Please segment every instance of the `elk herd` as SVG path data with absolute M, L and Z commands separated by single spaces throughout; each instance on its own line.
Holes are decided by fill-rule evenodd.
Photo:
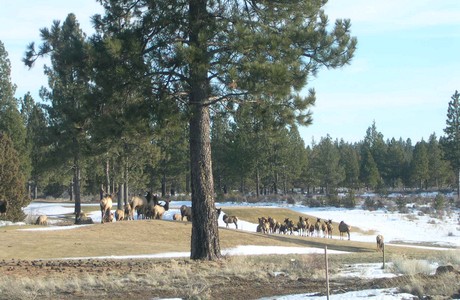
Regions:
M 165 212 L 169 210 L 170 200 L 164 200 L 165 204 L 160 204 L 157 196 L 148 193 L 146 198 L 138 196 L 133 196 L 129 202 L 125 204 L 124 208 L 115 210 L 113 214 L 112 207 L 116 194 L 105 194 L 100 201 L 101 223 L 111 222 L 115 219 L 116 221 L 129 220 L 134 220 L 134 213 L 137 213 L 137 219 L 162 219 Z M 308 217 L 300 216 L 297 222 L 289 218 L 279 221 L 269 216 L 267 218 L 263 216 L 258 218 L 257 232 L 265 234 L 294 234 L 296 231 L 299 236 L 310 237 L 320 237 L 332 239 L 334 228 L 332 220 L 322 220 L 316 217 L 316 221 L 310 221 Z M 192 208 L 183 204 L 180 208 L 180 214 L 173 214 L 173 220 L 182 221 L 192 221 Z M 337 226 L 339 231 L 340 239 L 344 239 L 346 233 L 349 241 L 351 226 L 342 221 Z M 234 224 L 236 229 L 238 229 L 238 216 L 224 214 L 222 219 L 228 229 L 229 224 Z M 83 212 L 76 216 L 75 224 L 93 224 L 93 220 Z M 377 247 L 377 251 L 383 251 L 384 245 L 384 237 L 378 234 L 376 238 Z M 47 215 L 40 215 L 35 222 L 36 225 L 47 225 Z M 0 213 L 5 214 L 7 205 L 6 201 L 0 201 Z M 218 218 L 221 212 L 221 207 L 215 210 Z
M 164 200 L 165 204 L 160 204 L 156 195 L 152 195 L 148 193 L 146 198 L 138 196 L 133 196 L 129 202 L 125 204 L 123 209 L 117 209 L 114 215 L 111 211 L 115 194 L 110 195 L 106 194 L 100 201 L 101 219 L 101 223 L 111 222 L 115 219 L 116 221 L 129 220 L 134 220 L 134 212 L 137 212 L 137 219 L 162 219 L 165 212 L 169 210 L 170 200 Z
M 321 221 L 320 217 L 311 223 L 308 217 L 299 216 L 298 222 L 296 222 L 289 218 L 285 218 L 282 222 L 275 219 L 269 216 L 268 218 L 264 217 L 258 218 L 258 225 L 256 231 L 266 234 L 271 234 L 275 233 L 282 234 L 293 234 L 297 232 L 299 236 L 312 237 L 332 238 L 334 227 L 332 219 Z M 340 234 L 340 239 L 343 239 L 343 234 L 348 233 L 348 240 L 350 240 L 350 232 L 351 226 L 348 225 L 342 220 L 338 227 Z

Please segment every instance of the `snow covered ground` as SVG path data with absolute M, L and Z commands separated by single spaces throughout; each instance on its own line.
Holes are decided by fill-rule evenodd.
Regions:
M 322 219 L 331 219 L 337 222 L 344 221 L 352 226 L 351 239 L 356 241 L 375 242 L 375 234 L 383 234 L 387 244 L 400 243 L 427 245 L 437 246 L 439 250 L 460 247 L 460 236 L 459 213 L 455 212 L 449 216 L 445 216 L 441 219 L 431 217 L 414 211 L 409 214 L 404 214 L 397 212 L 389 212 L 385 210 L 369 211 L 361 209 L 345 209 L 329 207 L 313 208 L 297 205 L 278 204 L 268 203 L 255 205 L 238 203 L 218 203 L 216 207 L 224 207 L 219 219 L 219 226 L 225 226 L 222 217 L 225 212 L 225 207 L 234 206 L 256 206 L 270 207 L 274 209 L 281 207 L 318 217 Z M 222 254 L 227 255 L 297 254 L 318 253 L 324 253 L 323 249 L 300 247 L 239 246 L 231 249 L 223 249 Z M 34 216 L 45 214 L 52 220 L 66 214 L 73 213 L 74 207 L 72 203 L 46 203 L 34 202 L 24 209 L 26 214 Z M 397 276 L 386 269 L 382 271 L 381 264 L 361 264 L 346 267 L 334 276 L 343 276 L 361 278 L 376 278 Z M 332 295 L 329 299 L 354 299 L 358 298 L 379 299 L 410 299 L 412 295 L 399 293 L 394 289 L 373 289 L 336 295 Z M 290 300 L 305 299 L 326 299 L 326 296 L 315 296 L 315 294 L 301 294 L 288 296 L 272 297 L 264 299 Z M 176 201 L 171 204 L 169 211 L 164 214 L 164 219 L 171 219 L 174 214 L 178 213 L 181 205 L 191 205 L 186 201 Z M 177 252 L 137 256 L 136 258 L 171 257 L 189 257 L 189 252 Z M 51 220 L 51 225 L 46 227 L 33 228 L 21 230 L 71 230 L 77 226 L 53 226 Z M 240 220 L 238 224 L 240 230 L 255 232 L 258 225 Z M 98 204 L 81 204 L 95 208 L 89 215 L 97 224 L 101 218 Z M 374 231 L 371 235 L 360 234 L 352 231 L 354 226 L 366 230 Z M 110 256 L 111 259 L 122 259 L 133 258 L 133 256 Z M 11 223 L 0 221 L 0 226 L 11 225 Z M 329 253 L 341 253 L 338 251 L 329 251 Z

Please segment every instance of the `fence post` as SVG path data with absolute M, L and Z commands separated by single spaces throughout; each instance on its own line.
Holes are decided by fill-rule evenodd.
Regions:
M 382 257 L 383 255 L 383 262 L 382 269 L 385 269 L 385 243 L 383 243 L 382 252 L 383 252 Z
M 325 245 L 325 262 L 326 278 L 326 292 L 327 300 L 329 300 L 329 286 L 328 265 L 327 249 L 327 245 Z

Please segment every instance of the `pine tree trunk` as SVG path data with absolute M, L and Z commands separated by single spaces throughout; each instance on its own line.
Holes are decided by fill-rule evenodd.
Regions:
M 75 213 L 78 215 L 80 215 L 81 211 L 81 201 L 80 188 L 81 174 L 79 164 L 79 160 L 77 159 L 75 160 L 74 173 L 74 183 L 75 203 Z
M 260 194 L 260 177 L 259 170 L 257 167 L 256 172 L 256 197 L 259 198 Z
M 161 189 L 162 197 L 166 197 L 166 174 L 165 174 L 166 172 L 164 168 L 163 171 L 161 185 Z
M 457 201 L 460 200 L 460 167 L 457 171 L 457 180 L 458 178 L 457 185 Z
M 219 239 L 217 219 L 214 200 L 214 191 L 212 173 L 210 138 L 209 139 L 210 127 L 209 111 L 207 107 L 196 105 L 190 121 L 190 148 L 191 170 L 192 208 L 193 220 L 192 224 L 191 259 L 200 259 L 215 260 L 221 258 Z
M 129 168 L 128 159 L 126 159 L 126 161 L 124 171 L 124 179 L 123 192 L 121 193 L 122 197 L 121 198 L 118 202 L 119 209 L 122 209 L 122 203 L 127 203 L 127 201 L 129 193 Z
M 110 188 L 111 190 L 110 177 L 110 163 L 108 157 L 106 160 L 105 177 L 106 175 L 106 189 L 107 193 L 111 194 Z
M 74 174 L 73 176 L 69 186 L 69 201 L 72 202 L 74 198 Z
M 204 103 L 208 100 L 210 89 L 208 79 L 209 60 L 207 52 L 207 44 L 206 37 L 210 20 L 207 10 L 207 0 L 190 0 L 189 5 L 190 35 L 190 46 L 194 51 L 193 58 L 189 66 L 190 70 L 189 85 L 190 83 L 189 105 L 190 111 L 189 124 L 191 179 L 192 209 L 193 214 L 191 244 L 191 259 L 216 260 L 221 258 L 217 217 L 214 200 L 214 188 L 211 158 L 210 127 L 210 120 L 209 107 Z

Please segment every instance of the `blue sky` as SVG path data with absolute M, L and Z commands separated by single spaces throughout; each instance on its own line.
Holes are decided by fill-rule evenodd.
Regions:
M 378 130 L 388 139 L 410 138 L 414 144 L 422 139 L 427 140 L 432 133 L 442 136 L 445 125 L 448 102 L 456 89 L 460 89 L 460 0 L 330 0 L 324 8 L 332 24 L 336 18 L 350 18 L 352 25 L 352 34 L 358 38 L 358 47 L 351 65 L 335 70 L 322 69 L 316 78 L 311 78 L 307 88 L 316 88 L 317 102 L 313 109 L 313 125 L 300 129 L 301 134 L 307 145 L 313 140 L 317 142 L 328 134 L 334 139 L 342 139 L 347 142 L 355 142 L 363 140 L 367 129 L 375 121 Z M 29 90 L 38 101 L 38 89 L 46 83 L 42 67 L 47 61 L 41 59 L 31 71 L 25 67 L 21 61 L 28 43 L 34 41 L 39 44 L 39 29 L 51 26 L 53 20 L 64 20 L 69 12 L 75 13 L 84 31 L 91 35 L 90 15 L 103 12 L 96 0 L 63 1 L 59 0 L 0 0 L 2 7 L 0 11 L 0 40 L 4 43 L 12 65 L 12 82 L 18 86 L 16 96 L 21 97 Z

